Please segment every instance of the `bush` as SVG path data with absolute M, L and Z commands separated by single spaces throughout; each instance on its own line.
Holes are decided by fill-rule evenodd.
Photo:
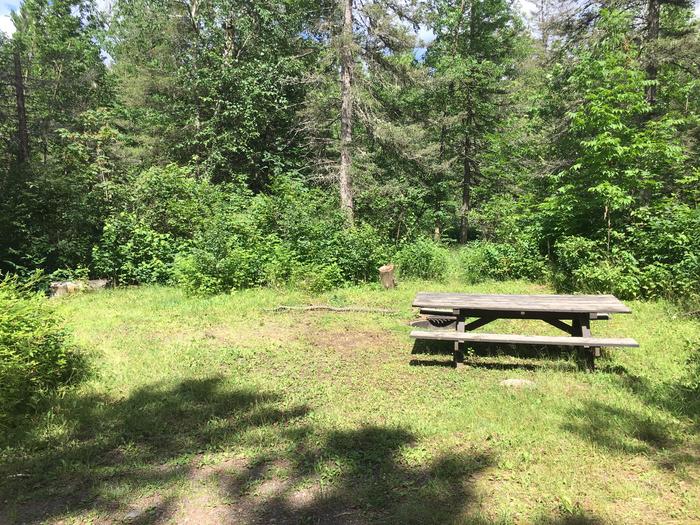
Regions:
M 156 232 L 140 221 L 132 214 L 123 213 L 108 219 L 104 227 L 102 237 L 98 245 L 93 248 L 93 263 L 96 273 L 102 276 L 109 276 L 115 284 L 148 284 L 168 282 L 172 274 L 172 265 L 178 248 L 171 235 Z
M 700 211 L 676 202 L 670 201 L 654 208 L 641 208 L 632 212 L 630 224 L 621 232 L 612 232 L 609 252 L 606 242 L 579 237 L 564 237 L 555 244 L 556 269 L 554 283 L 557 289 L 564 291 L 577 291 L 591 293 L 612 293 L 622 298 L 674 298 L 692 302 L 700 296 Z
M 467 281 L 474 283 L 484 279 L 506 280 L 511 279 L 528 279 L 536 281 L 542 279 L 547 275 L 548 267 L 546 258 L 540 254 L 534 242 L 524 239 L 509 243 L 497 243 L 486 241 L 476 241 L 470 243 L 460 251 L 459 258 L 461 270 Z
M 314 253 L 312 265 L 319 266 L 337 266 L 343 282 L 358 282 L 376 280 L 378 273 L 378 268 L 388 261 L 388 249 L 381 241 L 379 234 L 373 227 L 367 224 L 356 227 L 346 228 L 342 226 L 325 241 L 319 238 L 319 248 Z
M 210 294 L 263 285 L 277 286 L 292 283 L 313 291 L 326 290 L 346 283 L 374 279 L 380 266 L 387 261 L 388 251 L 374 228 L 368 225 L 346 228 L 344 219 L 335 208 L 330 208 L 319 193 L 290 184 L 279 184 L 272 196 L 258 195 L 244 206 L 241 202 L 230 202 L 227 209 L 218 213 L 206 222 L 185 252 L 179 256 L 175 265 L 176 281 L 191 294 Z
M 395 256 L 395 262 L 397 263 L 400 274 L 404 277 L 412 277 L 424 279 L 445 279 L 448 268 L 449 254 L 447 249 L 439 243 L 426 239 L 421 239 L 412 243 L 404 245 Z
M 694 208 L 668 199 L 657 206 L 640 208 L 633 213 L 631 223 L 626 229 L 622 244 L 626 250 L 634 254 L 638 264 L 639 294 L 649 298 L 671 297 L 688 299 L 700 295 L 700 208 Z
M 197 179 L 192 176 L 189 168 L 179 167 L 173 163 L 164 167 L 153 167 L 140 173 L 133 182 L 131 204 L 134 214 L 144 225 L 161 234 L 169 234 L 176 239 L 184 239 L 191 238 L 224 198 L 223 191 L 205 179 Z
M 249 214 L 233 211 L 218 215 L 211 219 L 195 238 L 191 247 L 177 258 L 174 270 L 175 280 L 189 293 L 198 295 L 220 293 L 267 284 L 278 284 L 290 279 L 297 265 L 294 252 L 274 234 L 264 234 L 257 229 L 254 220 Z
M 637 262 L 632 254 L 616 247 L 608 254 L 604 249 L 600 242 L 580 237 L 571 236 L 563 238 L 555 245 L 556 269 L 553 278 L 554 286 L 560 291 L 567 292 L 602 293 L 611 293 L 621 298 L 636 298 L 639 294 L 640 285 L 638 280 L 639 272 Z
M 216 232 L 222 230 L 218 228 L 203 233 L 195 239 L 193 247 L 186 253 L 179 256 L 176 261 L 174 269 L 175 280 L 190 294 L 201 295 L 214 294 L 257 285 L 261 282 L 261 266 L 256 259 L 256 253 L 250 242 L 234 234 L 230 236 L 223 231 L 219 237 Z
M 315 293 L 327 291 L 340 286 L 345 282 L 341 268 L 335 263 L 330 264 L 302 266 L 298 267 L 294 275 L 293 280 L 294 284 L 301 288 Z
M 77 370 L 76 354 L 70 344 L 68 336 L 59 319 L 50 308 L 47 300 L 42 294 L 32 291 L 36 287 L 33 281 L 21 286 L 17 278 L 5 277 L 0 283 L 0 396 L 1 418 L 34 401 L 39 395 L 68 382 Z
M 388 261 L 389 251 L 380 233 L 373 227 L 368 224 L 362 224 L 352 228 L 347 228 L 345 218 L 339 211 L 336 204 L 320 191 L 310 190 L 290 181 L 282 181 L 275 186 L 273 196 L 257 196 L 249 210 L 249 215 L 260 230 L 277 235 L 296 255 L 297 261 L 303 266 L 319 267 L 336 264 L 340 270 L 343 282 L 359 282 L 376 278 L 378 268 Z

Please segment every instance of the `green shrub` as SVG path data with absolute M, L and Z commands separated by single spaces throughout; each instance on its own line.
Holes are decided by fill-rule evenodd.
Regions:
M 122 213 L 107 220 L 100 242 L 93 249 L 93 264 L 97 275 L 109 276 L 115 284 L 148 284 L 168 282 L 172 274 L 172 264 L 178 248 L 172 237 L 168 234 L 158 233 L 138 220 L 133 214 Z
M 376 278 L 378 268 L 388 261 L 389 251 L 380 233 L 368 224 L 362 224 L 352 228 L 347 228 L 345 219 L 338 209 L 336 204 L 322 192 L 305 188 L 294 182 L 282 181 L 275 186 L 273 194 L 268 196 L 257 195 L 249 209 L 248 214 L 260 230 L 269 234 L 273 233 L 296 254 L 296 261 L 303 266 L 315 266 L 338 265 L 344 282 L 360 282 Z
M 632 254 L 622 249 L 615 248 L 608 254 L 600 243 L 586 238 L 572 236 L 564 238 L 555 245 L 556 269 L 552 280 L 559 291 L 570 292 L 597 293 L 611 293 L 621 298 L 634 298 L 638 296 L 640 288 L 638 262 Z
M 377 231 L 371 226 L 367 224 L 351 228 L 340 227 L 326 242 L 322 242 L 315 254 L 313 264 L 320 265 L 336 265 L 339 269 L 344 282 L 361 282 L 376 279 L 378 274 L 378 268 L 388 261 L 388 249 L 383 243 Z
M 553 282 L 557 290 L 567 292 L 572 292 L 577 290 L 581 285 L 579 276 L 581 269 L 598 264 L 600 260 L 599 247 L 597 241 L 581 237 L 569 236 L 561 239 L 554 246 L 554 252 L 556 265 L 556 269 L 553 275 Z
M 222 210 L 207 221 L 193 240 L 190 247 L 178 257 L 175 266 L 175 279 L 188 293 L 199 294 L 225 293 L 231 290 L 264 285 L 276 286 L 293 283 L 310 290 L 324 290 L 350 282 L 357 282 L 376 278 L 378 268 L 388 260 L 388 250 L 374 228 L 368 225 L 346 228 L 344 219 L 335 208 L 330 208 L 317 192 L 304 189 L 293 184 L 280 185 L 274 195 L 259 195 L 246 204 L 232 201 L 226 210 Z
M 443 245 L 427 239 L 420 239 L 417 241 L 405 245 L 396 253 L 395 258 L 401 276 L 425 279 L 445 279 L 448 270 L 449 252 Z
M 243 213 L 232 212 L 215 216 L 195 238 L 191 247 L 177 258 L 174 270 L 175 279 L 189 294 L 208 294 L 219 293 L 267 284 L 266 279 L 273 279 L 278 282 L 293 272 L 293 256 L 276 235 L 266 235 L 257 230 L 250 216 Z M 283 268 L 284 260 L 289 264 L 290 268 Z
M 161 234 L 169 234 L 176 239 L 189 239 L 201 228 L 204 221 L 212 214 L 224 197 L 222 190 L 205 179 L 197 179 L 190 173 L 190 169 L 172 164 L 162 167 L 152 167 L 140 173 L 132 183 L 131 204 L 134 214 L 142 224 Z
M 638 264 L 638 275 L 640 294 L 648 298 L 663 297 L 671 297 L 687 299 L 700 296 L 700 208 L 695 208 L 668 199 L 654 207 L 645 207 L 634 211 L 621 243 L 626 250 L 634 254 Z
M 47 275 L 44 279 L 48 282 L 59 281 L 86 281 L 89 277 L 89 269 L 85 267 L 79 267 L 75 268 L 61 268 Z
M 469 282 L 476 282 L 486 279 L 504 280 L 511 279 L 520 279 L 541 280 L 547 275 L 548 267 L 546 258 L 540 254 L 534 242 L 524 239 L 511 243 L 497 243 L 486 241 L 476 241 L 470 243 L 460 251 L 459 258 L 461 269 L 464 276 Z
M 300 265 L 298 258 L 298 254 L 286 243 L 282 241 L 275 235 L 270 235 L 267 239 L 267 243 L 265 251 L 265 258 L 262 268 L 262 280 L 264 284 L 277 287 L 288 284 L 292 281 Z
M 293 283 L 303 289 L 315 293 L 327 291 L 341 286 L 344 282 L 342 270 L 336 263 L 331 264 L 302 266 L 298 267 L 293 277 Z
M 0 284 L 0 419 L 30 403 L 43 393 L 67 383 L 78 370 L 76 355 L 70 344 L 68 336 L 59 319 L 51 309 L 47 299 L 42 294 L 32 291 L 35 287 L 35 283 L 31 282 L 21 285 L 17 278 L 5 277 Z
M 622 298 L 673 298 L 691 302 L 700 297 L 700 211 L 679 203 L 670 201 L 653 208 L 644 207 L 634 211 L 629 223 L 623 232 L 612 231 L 609 250 L 606 241 L 598 241 L 580 237 L 564 237 L 555 244 L 555 264 L 554 283 L 556 288 L 563 291 L 575 291 L 591 293 L 612 293 Z

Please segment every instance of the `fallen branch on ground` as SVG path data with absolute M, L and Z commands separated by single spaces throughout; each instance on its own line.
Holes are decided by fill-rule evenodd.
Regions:
M 375 308 L 357 307 L 334 307 L 327 305 L 292 306 L 281 305 L 269 310 L 274 312 L 287 311 L 319 311 L 342 312 L 378 313 L 397 314 L 399 311 L 388 309 Z

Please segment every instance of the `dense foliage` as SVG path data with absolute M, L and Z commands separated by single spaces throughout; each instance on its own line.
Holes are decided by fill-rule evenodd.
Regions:
M 31 282 L 20 284 L 17 278 L 4 278 L 0 284 L 0 422 L 19 407 L 25 406 L 35 400 L 38 394 L 48 391 L 68 382 L 77 371 L 77 360 L 66 333 L 59 320 L 50 308 L 45 297 L 32 291 Z
M 440 278 L 447 270 L 447 247 L 460 242 L 459 269 L 466 280 L 521 278 L 552 281 L 560 291 L 612 292 L 622 297 L 697 298 L 700 293 L 700 33 L 690 5 L 684 2 L 592 3 L 578 10 L 541 1 L 533 18 L 524 17 L 505 0 L 340 1 L 280 0 L 165 3 L 153 0 L 117 0 L 110 12 L 100 12 L 93 0 L 25 0 L 13 17 L 16 33 L 0 37 L 0 271 L 9 272 L 88 270 L 94 277 L 109 277 L 117 284 L 174 283 L 197 295 L 263 285 L 295 285 L 317 290 L 376 278 L 378 266 L 394 260 L 403 277 Z

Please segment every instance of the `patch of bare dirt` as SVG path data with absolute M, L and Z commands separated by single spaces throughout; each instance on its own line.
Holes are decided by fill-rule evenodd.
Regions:
M 349 351 L 354 351 L 368 349 L 378 349 L 383 350 L 396 347 L 398 342 L 394 335 L 385 331 L 380 331 L 358 330 L 351 327 L 346 327 L 343 329 L 332 330 L 324 329 L 317 329 L 309 332 L 305 338 L 312 346 L 325 350 L 331 350 L 337 352 L 345 353 Z
M 247 324 L 239 323 L 228 325 L 218 325 L 207 328 L 203 334 L 205 338 L 219 345 L 226 346 L 234 346 L 242 348 L 258 348 L 262 346 L 281 346 L 296 339 L 300 332 L 309 322 L 292 326 L 284 326 L 271 320 L 261 319 L 257 321 L 251 321 Z

